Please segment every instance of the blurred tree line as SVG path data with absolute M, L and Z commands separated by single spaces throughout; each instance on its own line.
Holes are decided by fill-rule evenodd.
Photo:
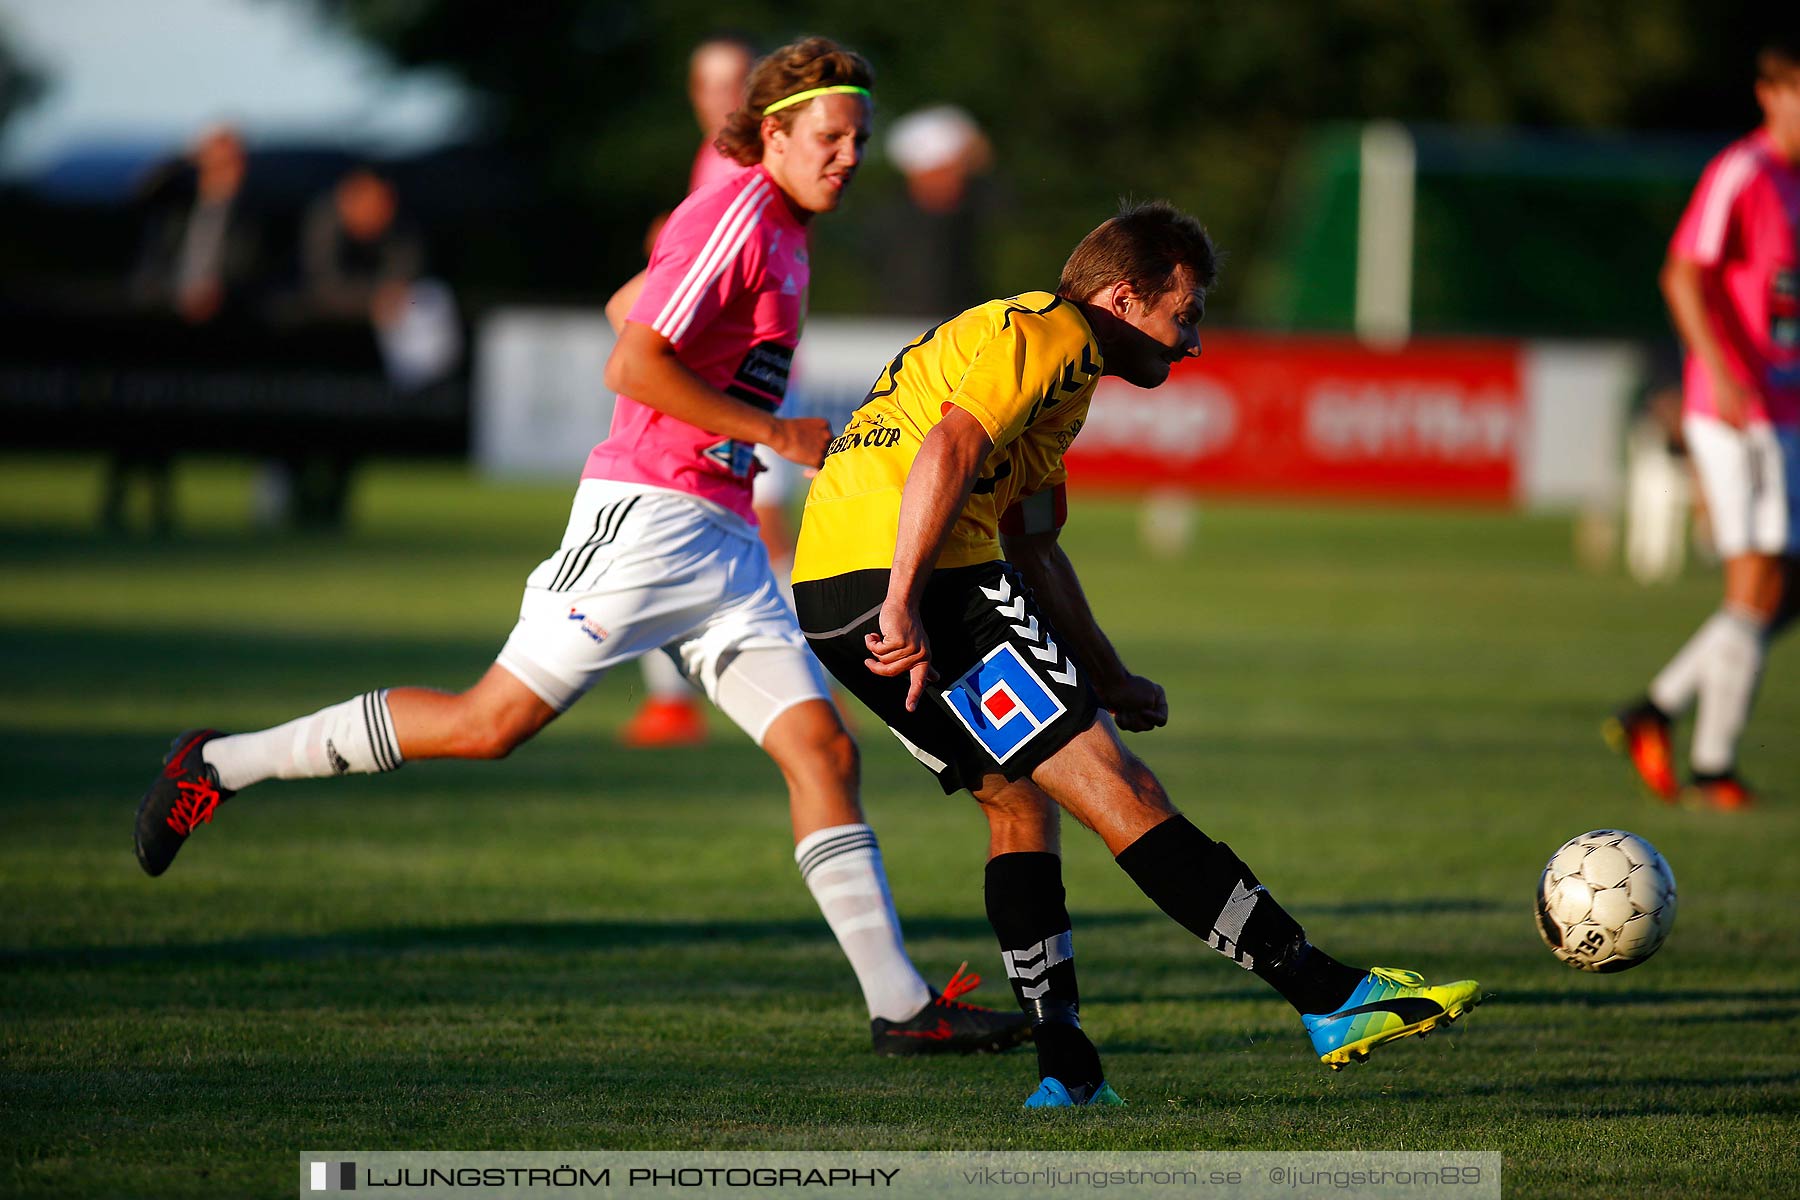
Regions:
M 405 65 L 447 68 L 488 102 L 491 135 L 542 184 L 551 217 L 520 216 L 511 251 L 496 251 L 485 264 L 492 283 L 601 296 L 640 265 L 645 223 L 680 199 L 697 138 L 684 93 L 687 50 L 702 37 L 725 29 L 745 33 L 766 49 L 802 33 L 823 32 L 865 53 L 877 70 L 877 145 L 882 121 L 927 103 L 954 102 L 973 114 L 991 135 L 1007 216 L 988 241 L 982 271 L 997 293 L 1051 284 L 1070 246 L 1125 195 L 1166 197 L 1200 214 L 1230 257 L 1213 312 L 1228 321 L 1241 301 L 1243 272 L 1270 235 L 1272 201 L 1291 150 L 1318 124 L 1380 118 L 1464 126 L 1703 132 L 1725 140 L 1758 122 L 1751 86 L 1753 50 L 1773 20 L 1794 22 L 1793 9 L 1744 0 L 1146 0 L 1131 4 L 916 1 L 903 5 L 849 5 L 812 0 L 741 0 L 727 8 L 690 0 L 537 0 L 507 7 L 442 0 L 301 0 L 317 5 Z M 819 224 L 814 309 L 859 309 L 880 281 L 857 267 L 858 211 L 899 188 L 894 170 L 874 154 L 842 214 Z
M 44 89 L 44 79 L 36 67 L 21 56 L 8 36 L 4 23 L 0 21 L 0 131 L 11 117 L 40 98 Z

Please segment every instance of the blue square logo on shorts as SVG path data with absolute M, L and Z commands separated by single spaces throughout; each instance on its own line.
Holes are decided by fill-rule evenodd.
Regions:
M 1066 707 L 1050 690 L 1011 644 L 1003 643 L 940 694 L 968 731 L 1000 764 L 1005 762 L 1040 730 L 1066 711 Z

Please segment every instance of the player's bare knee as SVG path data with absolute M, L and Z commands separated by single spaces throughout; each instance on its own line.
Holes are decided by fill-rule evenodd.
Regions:
M 998 774 L 988 776 L 973 794 L 989 827 L 991 855 L 1021 852 L 1059 852 L 1059 810 L 1054 800 L 1028 780 L 1008 781 Z
M 860 772 L 860 755 L 854 739 L 845 731 L 834 710 L 821 701 L 795 705 L 777 716 L 769 726 L 760 744 L 775 762 L 792 787 L 798 783 L 808 787 L 834 786 L 851 794 L 855 792 Z
M 509 757 L 516 748 L 529 738 L 527 734 L 513 730 L 496 730 L 486 744 L 484 757 L 490 760 L 499 760 Z
M 998 786 L 986 786 L 973 794 L 989 823 L 1028 820 L 1041 820 L 1044 814 L 1053 810 L 1054 802 L 1040 790 L 1009 781 Z
M 537 732 L 537 724 L 527 719 L 477 710 L 472 710 L 461 718 L 455 737 L 456 757 L 478 760 L 502 760 Z
M 977 799 L 991 829 L 1008 828 L 1017 830 L 1032 829 L 1054 829 L 1057 821 L 1058 806 L 1044 793 L 1034 788 L 1010 788 L 1003 795 Z
M 857 785 L 860 777 L 860 751 L 854 739 L 839 725 L 819 740 L 818 749 L 833 777 L 853 787 Z
M 1121 824 L 1134 827 L 1158 824 L 1176 811 L 1166 791 L 1152 771 L 1140 760 L 1127 752 L 1111 766 L 1111 770 L 1094 782 L 1092 794 L 1077 805 L 1065 805 L 1083 824 L 1092 829 Z
M 476 760 L 498 760 L 506 758 L 523 739 L 518 737 L 510 730 L 491 724 L 478 724 L 463 728 L 456 741 L 457 757 Z
M 981 792 L 972 793 L 977 804 L 990 827 L 1010 822 L 1015 817 L 1015 807 L 1006 800 L 1004 796 Z
M 1174 808 L 1165 789 L 1149 766 L 1127 750 L 1123 759 L 1121 777 L 1137 802 L 1141 805 L 1170 813 L 1174 813 Z

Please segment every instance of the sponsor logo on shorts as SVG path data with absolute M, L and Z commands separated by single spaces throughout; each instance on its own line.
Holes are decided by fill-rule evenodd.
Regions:
M 974 739 L 991 754 L 997 763 L 1004 763 L 1067 709 L 1011 643 L 1003 643 L 940 694 Z
M 568 620 L 578 622 L 582 632 L 596 643 L 601 643 L 609 636 L 609 632 L 595 620 L 571 607 L 568 616 Z
M 350 764 L 343 754 L 336 748 L 334 742 L 328 738 L 325 745 L 326 755 L 334 775 L 342 775 L 349 772 Z

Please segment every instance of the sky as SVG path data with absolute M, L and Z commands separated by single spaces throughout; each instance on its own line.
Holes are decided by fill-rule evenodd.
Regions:
M 448 77 L 425 72 L 396 73 L 375 53 L 322 22 L 304 0 L 0 0 L 0 28 L 19 54 L 47 79 L 47 91 L 0 134 L 0 172 L 18 174 L 42 167 L 83 144 L 160 142 L 172 148 L 206 125 L 226 118 L 241 126 L 252 140 L 276 136 L 311 136 L 337 141 L 353 136 L 356 146 L 393 151 L 427 147 L 454 132 L 470 112 L 464 96 Z

